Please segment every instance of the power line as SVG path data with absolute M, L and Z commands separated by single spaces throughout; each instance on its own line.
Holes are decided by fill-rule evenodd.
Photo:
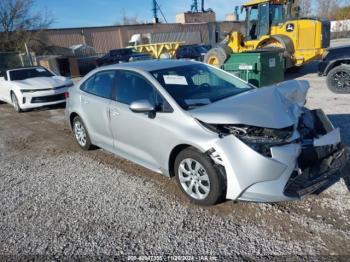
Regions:
M 158 5 L 158 1 L 155 0 L 156 6 L 157 4 L 158 9 L 160 12 L 166 24 L 167 23 L 168 23 L 161 9 L 159 3 Z

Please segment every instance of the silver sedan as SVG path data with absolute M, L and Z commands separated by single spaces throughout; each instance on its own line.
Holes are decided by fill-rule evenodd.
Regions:
M 85 150 L 91 149 L 94 145 L 107 150 L 156 172 L 170 177 L 175 176 L 180 189 L 195 203 L 203 205 L 211 205 L 227 199 L 251 201 L 269 202 L 299 199 L 308 194 L 321 191 L 341 178 L 348 156 L 341 143 L 339 129 L 335 129 L 321 110 L 308 110 L 304 106 L 308 89 L 308 82 L 289 81 L 275 86 L 257 89 L 225 71 L 197 62 L 164 60 L 136 62 L 99 68 L 91 72 L 69 91 L 66 110 L 66 117 L 78 143 Z

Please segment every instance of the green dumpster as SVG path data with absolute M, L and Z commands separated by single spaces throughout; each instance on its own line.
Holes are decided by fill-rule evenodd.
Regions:
M 254 52 L 249 52 L 233 54 L 230 56 L 223 66 L 223 70 L 230 72 L 253 85 L 257 87 L 261 87 L 281 82 L 284 80 L 284 62 L 283 53 L 279 51 L 256 51 Z

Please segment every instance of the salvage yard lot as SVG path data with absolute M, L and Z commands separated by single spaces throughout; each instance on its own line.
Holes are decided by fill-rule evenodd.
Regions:
M 213 207 L 204 208 L 189 203 L 182 195 L 174 180 L 163 177 L 112 155 L 101 149 L 88 152 L 81 151 L 64 121 L 64 111 L 62 107 L 46 108 L 21 114 L 16 114 L 11 106 L 0 103 L 0 255 L 47 255 L 59 257 L 73 255 L 159 255 L 164 254 L 187 255 L 253 256 L 258 255 L 350 255 L 350 178 L 341 181 L 319 196 L 310 196 L 302 201 L 273 204 L 246 203 L 229 201 Z M 311 85 L 307 106 L 311 108 L 322 108 L 330 117 L 335 126 L 340 127 L 343 141 L 350 147 L 350 95 L 336 95 L 327 90 L 325 79 L 317 76 L 315 62 L 288 77 L 309 80 Z

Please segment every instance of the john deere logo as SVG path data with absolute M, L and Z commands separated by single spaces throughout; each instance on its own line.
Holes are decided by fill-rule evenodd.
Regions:
M 293 32 L 294 30 L 294 24 L 290 23 L 291 24 L 287 24 L 286 27 L 286 31 L 289 32 Z

